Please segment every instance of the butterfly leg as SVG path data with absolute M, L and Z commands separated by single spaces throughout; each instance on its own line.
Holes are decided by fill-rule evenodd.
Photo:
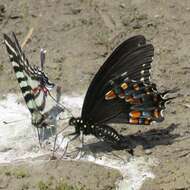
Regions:
M 56 148 L 56 145 L 58 134 L 56 134 L 54 142 L 53 151 L 51 158 L 51 160 L 57 159 L 56 158 L 55 153 L 58 148 Z
M 80 131 L 80 138 L 81 146 L 79 152 L 77 156 L 78 159 L 82 158 L 85 154 L 85 151 L 83 151 L 84 147 L 84 136 L 83 131 Z
M 53 153 L 51 157 L 51 159 L 56 159 L 55 152 L 59 149 L 61 144 L 62 144 L 64 138 L 65 138 L 74 134 L 69 134 L 63 137 L 61 141 L 60 146 L 59 144 L 56 148 L 56 142 L 58 137 L 58 133 L 55 138 L 54 143 Z M 79 137 L 79 134 L 76 135 L 72 138 L 67 141 L 65 147 L 64 145 L 64 149 L 62 155 L 61 154 L 60 161 L 67 153 L 67 151 L 69 144 L 77 138 Z
M 41 137 L 40 132 L 38 127 L 37 126 L 37 131 L 38 139 L 40 147 L 41 148 L 42 148 Z
M 82 148 L 83 148 L 84 142 L 84 138 L 83 131 L 81 131 L 80 134 L 81 147 Z
M 69 139 L 69 140 L 66 145 L 64 149 L 64 151 L 61 158 L 62 158 L 66 155 L 69 144 L 70 143 L 79 137 L 80 134 L 76 134 L 73 138 Z M 66 135 L 69 136 L 73 134 L 68 134 L 70 135 Z
M 68 136 L 73 135 L 71 134 L 70 134 L 64 137 L 63 135 L 62 139 L 60 145 L 59 144 L 56 148 L 56 144 L 58 136 L 66 129 L 70 126 L 68 125 L 64 128 L 58 132 L 56 134 L 57 128 L 57 122 L 55 126 L 55 131 L 53 135 L 52 133 L 52 136 L 56 133 L 54 141 L 53 151 L 53 155 L 52 155 L 54 158 L 54 154 L 60 147 L 60 146 L 62 143 L 65 137 L 66 138 Z

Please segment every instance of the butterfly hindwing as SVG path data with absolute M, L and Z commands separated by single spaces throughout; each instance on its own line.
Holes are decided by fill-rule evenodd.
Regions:
M 118 99 L 123 100 L 123 104 L 126 104 L 129 109 L 125 110 L 124 110 L 112 120 L 108 121 L 112 123 L 117 122 L 121 122 L 133 124 L 149 124 L 153 121 L 159 122 L 163 121 L 164 117 L 163 118 L 162 112 L 165 108 L 165 103 L 167 100 L 157 91 L 156 86 L 155 84 L 149 83 L 151 84 L 146 84 L 142 82 L 132 81 L 127 79 L 119 83 L 114 83 L 112 80 L 112 85 L 110 85 L 110 90 L 105 95 L 105 99 L 108 101 L 118 101 Z

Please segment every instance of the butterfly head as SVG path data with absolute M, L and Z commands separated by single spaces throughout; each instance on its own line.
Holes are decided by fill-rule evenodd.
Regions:
M 69 121 L 69 125 L 76 127 L 75 128 L 75 133 L 80 133 L 81 125 L 82 125 L 81 121 L 83 121 L 79 118 L 75 118 L 73 116 Z
M 45 87 L 46 89 L 51 90 L 53 87 L 54 89 L 55 84 L 49 81 L 48 77 L 46 76 L 44 72 L 41 72 L 41 74 L 39 74 L 39 77 L 41 86 Z

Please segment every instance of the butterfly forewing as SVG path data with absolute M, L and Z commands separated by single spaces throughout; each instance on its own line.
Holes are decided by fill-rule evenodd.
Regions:
M 114 77 L 120 76 L 125 72 L 125 78 L 129 78 L 136 81 L 144 81 L 149 83 L 150 73 L 151 64 L 154 52 L 154 47 L 150 44 L 144 44 L 136 46 L 126 53 L 122 48 L 122 52 L 115 63 L 106 69 L 105 69 L 103 73 L 101 72 L 100 76 L 96 76 L 100 73 L 98 72 L 95 76 L 94 80 L 99 77 L 98 83 L 92 83 L 95 85 L 91 88 L 91 84 L 86 96 L 83 109 L 83 117 L 91 120 L 97 122 L 108 120 L 114 117 L 120 113 L 123 113 L 123 109 L 125 110 L 124 113 L 128 112 L 130 110 L 129 105 L 125 103 L 118 99 L 114 100 L 111 102 L 107 102 L 105 99 L 105 94 L 107 93 L 110 80 L 116 79 Z M 86 105 L 90 105 L 90 107 L 86 107 Z M 107 62 L 104 63 L 110 66 Z M 91 91 L 90 95 L 87 94 Z M 92 92 L 91 90 L 95 90 Z
M 101 66 L 99 70 L 94 77 L 90 85 L 86 94 L 82 110 L 82 118 L 87 119 L 88 119 L 89 115 L 88 114 L 91 110 L 94 105 L 94 103 L 98 96 L 99 91 L 102 90 L 102 86 L 109 80 L 106 78 L 105 77 L 106 73 L 115 65 L 116 65 L 122 56 L 128 54 L 136 48 L 146 44 L 146 40 L 145 40 L 144 36 L 138 35 L 139 36 L 135 36 L 125 41 L 114 50 L 112 54 L 108 57 L 104 64 Z

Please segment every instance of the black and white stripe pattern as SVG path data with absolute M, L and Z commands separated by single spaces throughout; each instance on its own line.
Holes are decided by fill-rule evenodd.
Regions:
M 37 67 L 34 66 L 34 67 L 30 65 L 22 50 L 14 33 L 13 34 L 13 42 L 5 33 L 4 36 L 4 40 L 10 60 L 12 64 L 17 79 L 23 95 L 28 108 L 31 113 L 32 117 L 32 124 L 37 127 L 41 127 L 41 125 L 44 119 L 43 110 L 44 112 L 46 102 L 46 98 L 48 91 L 48 89 L 50 89 L 54 87 L 53 83 L 49 82 L 48 78 L 42 70 Z

